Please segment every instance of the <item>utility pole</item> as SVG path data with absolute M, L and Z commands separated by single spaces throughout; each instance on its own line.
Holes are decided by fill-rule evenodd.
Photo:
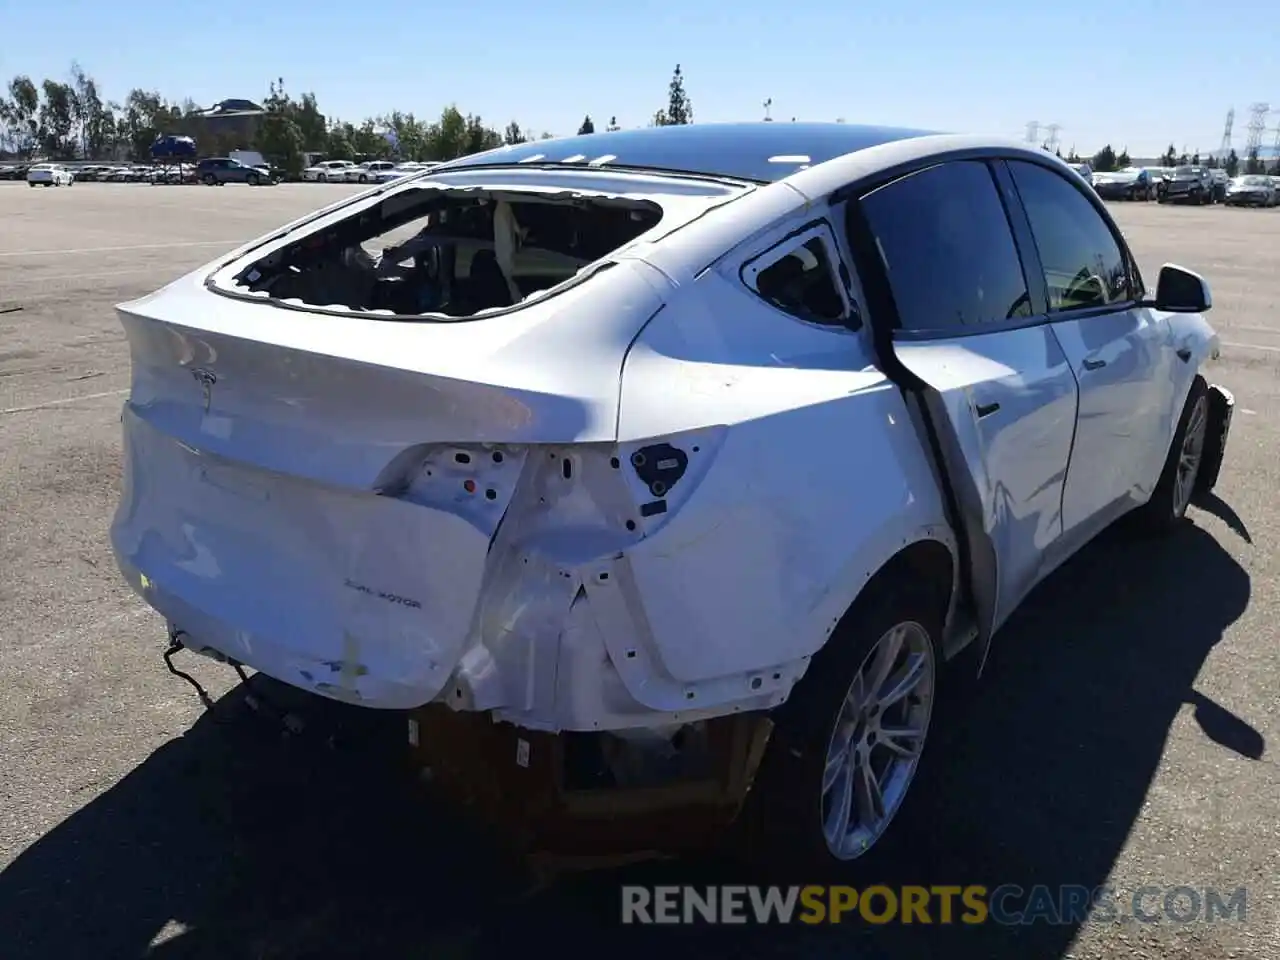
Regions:
M 1026 128 L 1026 142 L 1030 144 L 1036 144 L 1039 140 L 1039 121 L 1032 120 L 1027 123 Z
M 763 101 L 764 115 L 764 119 L 766 122 L 771 121 L 770 110 L 772 103 L 772 98 L 768 98 Z

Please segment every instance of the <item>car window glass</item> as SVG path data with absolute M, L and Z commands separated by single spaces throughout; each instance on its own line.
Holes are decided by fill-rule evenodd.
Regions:
M 757 271 L 749 266 L 748 273 L 754 275 L 753 287 L 761 297 L 776 307 L 801 319 L 829 325 L 842 325 L 847 315 L 846 305 L 838 287 L 831 252 L 820 234 L 812 234 L 806 239 L 788 241 L 789 249 L 775 260 L 772 253 L 765 255 L 770 261 Z
M 1009 167 L 1027 214 L 1045 274 L 1051 312 L 1104 306 L 1132 299 L 1128 262 L 1106 222 L 1085 196 L 1061 175 L 1034 163 L 1013 161 Z
M 1032 314 L 1026 282 L 1005 209 L 988 166 L 981 161 L 960 161 L 933 166 L 880 187 L 861 199 L 861 204 L 885 267 L 902 328 L 907 330 L 947 332 L 1003 322 Z

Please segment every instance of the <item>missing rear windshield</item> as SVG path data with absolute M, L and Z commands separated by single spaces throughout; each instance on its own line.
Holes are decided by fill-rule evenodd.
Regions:
M 329 310 L 374 311 L 408 317 L 430 315 L 459 318 L 511 307 L 569 281 L 587 268 L 658 225 L 663 211 L 654 203 L 629 199 L 432 188 L 395 193 L 376 205 L 280 249 L 242 270 L 234 280 L 239 291 Z

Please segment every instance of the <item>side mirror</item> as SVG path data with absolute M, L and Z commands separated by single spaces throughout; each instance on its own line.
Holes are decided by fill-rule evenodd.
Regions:
M 1207 311 L 1213 306 L 1209 286 L 1202 276 L 1174 264 L 1165 264 L 1159 272 L 1154 306 L 1158 311 L 1194 313 Z

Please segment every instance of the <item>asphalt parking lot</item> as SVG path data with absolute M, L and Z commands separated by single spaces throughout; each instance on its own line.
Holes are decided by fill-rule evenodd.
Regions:
M 1280 956 L 1280 498 L 1280 211 L 1122 204 L 1112 206 L 1146 272 L 1173 260 L 1210 278 L 1224 354 L 1210 372 L 1238 397 L 1234 431 L 1217 497 L 1193 510 L 1193 524 L 1160 544 L 1109 533 L 1043 585 L 1000 637 L 981 687 L 965 690 L 965 721 L 941 730 L 905 818 L 920 837 L 891 882 L 932 884 L 1104 884 L 1129 893 L 1148 885 L 1248 890 L 1245 922 L 875 927 L 752 930 L 617 930 L 617 882 L 677 882 L 717 875 L 709 864 L 665 864 L 568 879 L 532 893 L 484 834 L 430 803 L 402 771 L 400 719 L 314 703 L 306 736 L 289 738 L 243 708 L 231 673 L 201 662 L 194 667 L 221 703 L 206 715 L 189 687 L 163 671 L 163 627 L 121 584 L 105 540 L 120 471 L 118 413 L 128 385 L 128 353 L 112 305 L 146 293 L 241 242 L 358 188 L 297 184 L 268 189 L 86 184 L 52 191 L 0 183 L 0 838 L 0 954 L 7 958 L 246 957 L 350 956 L 460 958 L 501 956 L 543 940 L 572 951 L 737 957 L 1211 958 Z

